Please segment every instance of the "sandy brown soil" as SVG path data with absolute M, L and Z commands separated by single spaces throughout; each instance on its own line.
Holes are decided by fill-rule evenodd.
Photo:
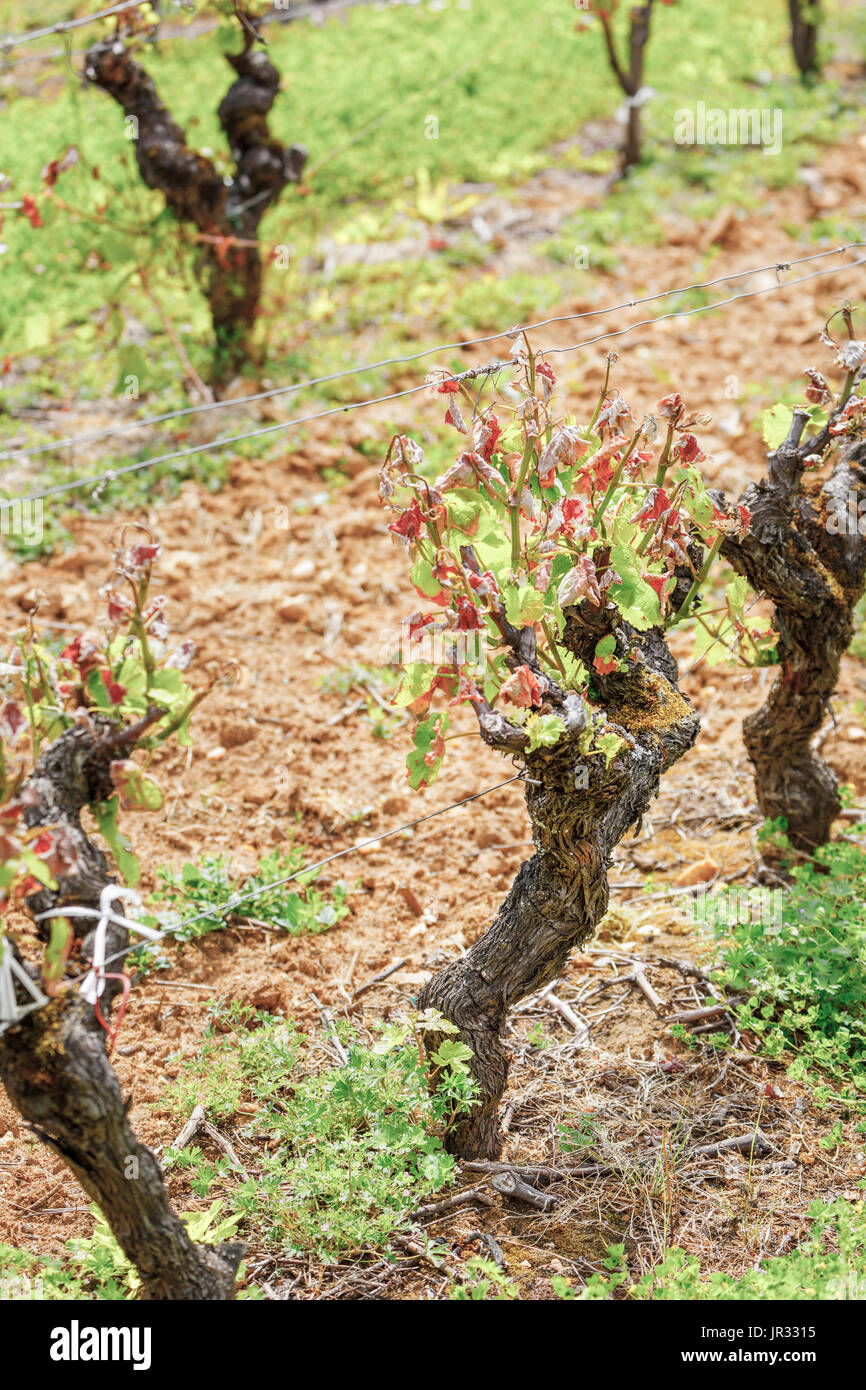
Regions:
M 804 1090 L 742 1048 L 728 1061 L 683 1048 L 636 987 L 625 983 L 579 1002 L 590 987 L 645 962 L 655 988 L 673 1008 L 704 1001 L 703 984 L 660 959 L 688 962 L 708 954 L 682 910 L 683 891 L 660 900 L 645 893 L 644 874 L 673 889 L 684 868 L 710 859 L 720 880 L 746 882 L 754 865 L 755 797 L 739 733 L 742 716 L 759 702 L 769 676 L 701 666 L 683 681 L 703 716 L 700 743 L 672 772 L 640 836 L 619 849 L 612 878 L 612 915 L 593 949 L 575 956 L 556 991 L 592 1024 L 587 1047 L 547 1001 L 535 1001 L 514 1016 L 509 1160 L 551 1163 L 559 1124 L 590 1113 L 605 1135 L 615 1173 L 554 1184 L 560 1202 L 546 1215 L 503 1201 L 430 1223 L 451 1245 L 452 1262 L 480 1250 L 457 1239 L 479 1228 L 497 1237 L 526 1297 L 549 1297 L 551 1271 L 583 1279 L 613 1240 L 637 1242 L 647 1263 L 668 1243 L 714 1252 L 713 1263 L 740 1270 L 795 1241 L 814 1196 L 849 1191 L 866 1171 L 856 1140 L 834 1154 L 816 1146 L 837 1115 L 814 1110 Z M 403 585 L 404 563 L 376 502 L 375 466 L 356 446 L 399 429 L 422 432 L 440 404 L 417 398 L 319 425 L 275 463 L 234 462 L 229 487 L 214 496 L 186 483 L 177 499 L 144 517 L 165 543 L 164 588 L 175 633 L 196 638 L 203 660 L 236 658 L 244 667 L 241 685 L 215 694 L 201 710 L 193 753 L 165 753 L 154 769 L 167 794 L 168 815 L 128 825 L 153 888 L 155 866 L 226 851 L 240 870 L 296 833 L 311 861 L 510 777 L 511 766 L 472 737 L 454 744 L 436 786 L 420 798 L 405 788 L 405 736 L 377 739 L 357 694 L 326 693 L 321 679 L 343 667 L 376 663 L 413 604 Z M 363 996 L 361 1019 L 405 1007 L 426 976 L 482 932 L 530 846 L 520 786 L 513 784 L 332 866 L 323 879 L 359 879 L 348 918 L 327 934 L 289 939 L 254 929 L 227 929 L 175 953 L 173 969 L 134 990 L 116 1060 L 139 1134 L 158 1149 L 173 1140 L 180 1124 L 160 1108 L 160 1092 L 179 1067 L 170 1057 L 195 1051 L 208 1000 L 223 995 L 295 1017 L 304 1029 L 320 1028 L 317 1000 L 338 1013 L 357 985 L 402 956 L 407 965 Z M 733 494 L 761 471 L 763 449 L 754 421 L 771 398 L 765 383 L 784 386 L 822 357 L 817 331 L 842 297 L 863 297 L 863 267 L 733 305 L 721 314 L 662 322 L 621 339 L 617 382 L 636 410 L 650 408 L 663 391 L 679 389 L 692 409 L 711 412 L 711 480 Z M 702 253 L 717 239 L 712 275 L 804 254 L 779 228 L 803 223 L 825 206 L 866 206 L 862 147 L 828 154 L 820 196 L 804 186 L 771 196 L 759 216 L 721 216 L 711 228 L 672 228 L 670 246 L 626 253 L 624 269 L 603 286 L 606 303 L 704 277 Z M 60 1162 L 43 1152 L 0 1097 L 0 1239 L 48 1254 L 92 1227 L 85 1199 Z M 67 554 L 7 575 L 0 601 L 3 628 L 20 624 L 30 589 L 44 590 L 41 620 L 75 626 L 97 615 L 94 594 L 106 575 L 110 534 L 122 519 L 80 515 L 71 522 L 77 544 Z M 273 1287 L 300 1297 L 436 1297 L 445 1277 L 421 1262 L 363 1270 L 266 1269 Z M 635 1155 L 669 1152 L 672 1132 L 689 1133 L 687 1148 L 745 1132 L 759 1120 L 786 1172 L 752 1171 L 743 1159 L 662 1161 L 628 1178 Z M 861 712 L 866 672 L 849 657 L 824 752 L 863 797 L 866 771 Z M 603 345 L 556 359 L 570 404 L 580 414 L 597 390 Z M 537 334 L 537 347 L 559 347 L 630 320 L 622 316 L 553 327 Z M 324 504 L 320 471 L 339 459 L 348 477 Z M 169 1183 L 180 1209 L 198 1205 L 181 1175 Z M 470 714 L 459 712 L 452 728 L 470 731 Z M 676 638 L 677 653 L 688 665 L 689 641 Z M 772 271 L 734 290 L 777 280 Z M 576 297 L 561 312 L 595 307 Z M 255 1170 L 254 1145 L 243 1158 Z

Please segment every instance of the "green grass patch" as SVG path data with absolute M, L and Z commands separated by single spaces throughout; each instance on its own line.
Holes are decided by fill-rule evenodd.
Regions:
M 321 870 L 301 871 L 308 855 L 303 846 L 294 844 L 286 851 L 279 848 L 262 857 L 254 874 L 244 875 L 234 872 L 229 857 L 207 856 L 197 863 L 186 863 L 179 872 L 167 865 L 156 869 L 161 886 L 151 897 L 160 909 L 154 923 L 174 927 L 174 939 L 184 944 L 236 921 L 252 919 L 294 935 L 327 931 L 348 915 L 351 887 L 339 880 L 327 892 L 315 886 Z M 280 882 L 296 874 L 291 883 Z M 246 899 L 235 905 L 236 898 Z
M 196 1057 L 186 1060 L 181 1075 L 162 1099 L 179 1116 L 187 1116 L 197 1102 L 225 1124 L 245 1101 L 259 1106 L 255 1120 L 241 1125 L 239 1138 L 256 1144 L 256 1176 L 244 1181 L 225 1162 L 209 1163 L 197 1148 L 166 1153 L 166 1166 L 185 1172 L 197 1196 L 222 1199 L 260 1243 L 287 1254 L 307 1254 L 327 1262 L 386 1247 L 390 1234 L 409 1225 L 413 1208 L 453 1179 L 455 1160 L 443 1149 L 441 1136 L 447 1120 L 470 1104 L 475 1089 L 466 1066 L 469 1050 L 453 1040 L 445 1040 L 433 1058 L 439 1069 L 433 1090 L 420 1043 L 425 1028 L 442 1021 L 423 1015 L 383 1028 L 377 1041 L 365 1045 L 344 1021 L 336 1024 L 348 1061 L 323 1071 L 315 1045 L 284 1020 L 235 1006 L 218 1010 Z
M 506 190 L 553 161 L 594 174 L 612 162 L 609 149 L 584 156 L 572 144 L 551 157 L 550 146 L 575 135 L 587 121 L 612 118 L 620 102 L 598 32 L 576 33 L 574 12 L 559 0 L 513 0 L 506 25 L 496 0 L 476 0 L 472 7 L 358 7 L 320 28 L 307 22 L 269 26 L 270 52 L 284 79 L 271 122 L 278 138 L 305 142 L 312 152 L 302 191 L 290 188 L 261 224 L 264 244 L 288 248 L 286 268 L 268 270 L 261 329 L 261 358 L 282 380 L 358 358 L 357 334 L 372 331 L 383 351 L 427 330 L 502 327 L 538 312 L 559 295 L 585 293 L 594 273 L 614 263 L 621 244 L 662 239 L 662 216 L 709 217 L 724 201 L 757 208 L 767 188 L 788 184 L 820 143 L 835 140 L 857 114 L 854 101 L 829 80 L 807 90 L 794 77 L 783 5 L 759 12 L 746 0 L 720 7 L 704 0 L 654 11 L 646 81 L 657 93 L 645 110 L 647 164 L 597 206 L 578 212 L 549 248 L 538 247 L 539 276 L 523 272 L 509 281 L 484 270 L 486 250 L 471 233 L 445 252 L 321 273 L 322 237 L 373 247 L 436 224 L 461 210 L 454 183 L 492 183 Z M 8 395 L 13 407 L 48 396 L 92 399 L 123 388 L 123 366 L 135 351 L 142 398 L 152 410 L 177 394 L 178 363 L 159 315 L 136 283 L 136 265 L 147 263 L 151 284 L 197 370 L 207 375 L 210 355 L 208 314 L 192 273 L 193 244 L 178 242 L 178 227 L 140 180 L 119 108 L 104 94 L 70 79 L 45 99 L 11 89 L 0 144 L 0 165 L 12 178 L 11 198 L 39 190 L 41 167 L 75 143 L 83 161 L 60 179 L 56 196 L 77 210 L 74 217 L 50 199 L 39 199 L 46 226 L 35 229 L 19 214 L 8 213 L 4 235 L 10 252 L 0 260 L 7 309 L 0 323 L 0 351 L 29 366 Z M 143 60 L 191 142 L 226 158 L 215 109 L 230 77 L 216 33 L 163 39 Z M 708 106 L 780 108 L 784 115 L 784 143 L 778 157 L 739 147 L 679 148 L 673 138 L 676 111 L 699 98 Z M 572 266 L 576 245 L 588 246 L 590 272 Z M 843 37 L 852 37 L 860 19 L 843 15 L 837 22 Z
M 788 890 L 725 891 L 702 902 L 699 915 L 709 923 L 720 943 L 720 983 L 741 1001 L 737 1007 L 737 1026 L 757 1038 L 762 1055 L 788 1063 L 788 1074 L 813 1086 L 817 1100 L 837 1099 L 860 1108 L 866 1105 L 866 847 L 861 840 L 844 839 L 818 849 L 813 859 L 791 868 L 792 882 Z M 864 835 L 866 826 L 860 826 L 850 833 Z
M 851 1202 L 839 1198 L 829 1203 L 816 1202 L 809 1208 L 809 1231 L 799 1247 L 791 1253 L 762 1260 L 758 1267 L 738 1276 L 719 1271 L 708 1271 L 697 1257 L 679 1249 L 670 1250 L 657 1265 L 633 1281 L 630 1275 L 623 1245 L 610 1246 L 605 1264 L 609 1273 L 592 1275 L 584 1289 L 577 1293 L 562 1277 L 553 1280 L 558 1297 L 580 1301 L 605 1301 L 614 1296 L 637 1301 L 826 1301 L 862 1300 L 866 1291 L 866 1212 L 863 1201 Z

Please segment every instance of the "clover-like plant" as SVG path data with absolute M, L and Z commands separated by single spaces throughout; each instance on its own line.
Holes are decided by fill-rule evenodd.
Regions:
M 122 992 L 125 1001 L 131 983 L 121 968 L 129 943 L 128 929 L 112 920 L 104 936 L 105 969 L 95 955 L 96 923 L 105 889 L 116 882 L 111 859 L 128 885 L 136 881 L 140 869 L 117 819 L 124 808 L 158 811 L 163 795 L 147 768 L 154 750 L 171 739 L 188 745 L 190 715 L 221 675 L 193 691 L 184 674 L 195 652 L 191 641 L 170 650 L 163 596 L 151 596 L 152 569 L 160 549 L 149 533 L 129 544 L 124 531 L 115 554 L 113 572 L 103 593 L 107 606 L 106 628 L 85 630 L 60 652 L 39 636 L 33 617 L 13 640 L 2 667 L 0 720 L 0 960 L 6 968 L 1 999 L 0 1074 L 10 1099 L 34 1131 L 67 1164 L 104 1213 L 125 1255 L 136 1265 L 149 1298 L 232 1298 L 242 1247 L 233 1241 L 213 1248 L 195 1244 L 169 1205 L 156 1156 L 133 1135 L 118 1080 L 108 1059 L 111 1003 Z M 92 815 L 106 845 L 103 850 L 82 823 L 82 812 Z M 33 959 L 33 926 L 21 931 L 29 916 L 45 948 L 42 962 Z M 92 982 L 90 998 L 72 983 L 84 976 Z M 33 1009 L 34 996 L 46 1002 Z
M 499 1150 L 497 1106 L 507 1081 L 507 1058 L 499 1036 L 509 1005 L 558 976 L 572 948 L 585 942 L 608 907 L 607 867 L 613 847 L 642 816 L 658 787 L 660 775 L 692 745 L 699 727 L 695 711 L 677 687 L 677 668 L 664 633 L 689 615 L 723 537 L 743 534 L 750 519 L 744 508 L 723 509 L 711 500 L 697 467 L 703 456 L 691 418 L 677 393 L 660 400 L 656 415 L 637 420 L 609 379 L 616 356 L 610 353 L 593 417 L 582 423 L 554 411 L 554 371 L 522 335 L 515 338 L 510 403 L 481 407 L 476 387 L 445 372 L 431 374 L 431 386 L 449 398 L 445 420 L 464 437 L 458 459 L 435 482 L 425 475 L 422 449 L 406 435 L 394 438 L 381 474 L 380 495 L 395 515 L 389 528 L 408 548 L 411 582 L 426 605 L 404 623 L 403 676 L 395 700 L 418 718 L 408 772 L 413 787 L 429 786 L 447 750 L 448 706 L 467 703 L 475 711 L 482 740 L 513 758 L 526 774 L 526 797 L 537 853 L 523 865 L 489 932 L 420 991 L 419 1006 L 436 1008 L 457 1024 L 471 1051 L 482 1100 L 469 1117 L 459 1117 L 448 1138 L 455 1152 L 489 1158 Z

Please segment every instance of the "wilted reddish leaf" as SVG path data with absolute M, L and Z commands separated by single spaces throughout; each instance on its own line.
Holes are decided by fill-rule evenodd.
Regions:
M 29 723 L 27 717 L 19 704 L 12 700 L 8 700 L 0 709 L 0 736 L 13 746 Z
M 473 440 L 475 451 L 489 462 L 502 432 L 496 415 L 491 412 L 484 416 L 477 417 L 473 425 Z
M 73 642 L 65 647 L 61 653 L 61 658 L 71 662 L 76 665 L 82 678 L 98 666 L 102 657 L 102 641 L 100 634 L 90 631 L 77 635 Z
M 188 669 L 197 651 L 196 643 L 191 639 L 186 639 L 171 652 L 166 659 L 165 666 L 177 669 L 182 671 Z
M 648 524 L 656 520 L 670 509 L 670 502 L 664 490 L 658 487 L 652 487 L 638 512 L 629 519 L 634 523 L 639 523 L 645 530 Z
M 683 411 L 683 401 L 680 393 L 672 393 L 661 398 L 658 402 L 656 408 L 658 414 L 664 418 L 676 421 L 681 415 Z
M 105 689 L 112 704 L 119 705 L 122 701 L 126 693 L 127 688 L 113 679 L 110 669 L 101 667 L 100 674 Z
M 577 604 L 584 599 L 589 599 L 591 603 L 601 608 L 603 601 L 595 565 L 590 556 L 583 554 L 576 560 L 573 569 L 566 574 L 560 583 L 558 591 L 558 600 L 561 607 Z
M 79 856 L 77 843 L 71 831 L 66 826 L 60 826 L 51 830 L 43 831 L 28 847 L 41 859 L 56 878 L 67 877 L 76 872 L 79 865 Z
M 591 446 L 580 434 L 576 427 L 564 426 L 554 432 L 549 443 L 545 447 L 538 462 L 538 479 L 543 487 L 552 486 L 558 469 L 572 466 L 587 454 Z
M 141 572 L 159 556 L 161 545 L 154 543 L 150 544 L 140 543 L 130 547 L 126 555 L 126 567 L 137 574 Z
M 35 200 L 34 196 L 30 194 L 25 194 L 22 199 L 21 208 L 22 215 L 28 219 L 34 229 L 41 228 L 44 224 Z
M 388 531 L 409 541 L 416 541 L 424 531 L 424 518 L 417 498 L 413 498 L 409 506 L 398 514 L 397 520 L 388 525 Z
M 541 689 L 539 682 L 528 666 L 524 664 L 516 669 L 503 683 L 499 693 L 500 697 L 520 708 L 528 708 L 540 706 L 542 702 Z
M 704 460 L 705 456 L 699 445 L 693 433 L 683 433 L 674 446 L 673 453 L 681 462 L 690 463 Z

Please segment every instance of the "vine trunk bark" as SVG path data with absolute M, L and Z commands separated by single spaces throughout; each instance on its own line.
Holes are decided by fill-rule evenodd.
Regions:
M 464 955 L 440 972 L 419 994 L 419 1008 L 435 1007 L 456 1025 L 473 1054 L 471 1068 L 479 1087 L 479 1104 L 454 1122 L 445 1139 L 451 1151 L 467 1158 L 495 1158 L 502 1149 L 497 1112 L 508 1078 L 508 1057 L 500 1036 L 510 1006 L 559 976 L 572 950 L 587 941 L 608 908 L 607 872 L 613 849 L 632 825 L 637 825 L 658 788 L 661 773 L 693 744 L 699 727 L 694 709 L 677 688 L 677 668 L 658 630 L 640 635 L 620 620 L 612 605 L 598 610 L 587 600 L 570 610 L 562 644 L 590 669 L 596 642 L 609 631 L 614 634 L 623 673 L 594 677 L 604 718 L 593 726 L 580 700 L 559 690 L 547 679 L 546 697 L 567 728 L 555 746 L 527 753 L 524 734 L 482 701 L 476 706 L 482 736 L 490 745 L 523 757 L 527 776 L 526 798 L 536 852 L 522 867 L 490 929 Z M 593 739 L 602 728 L 621 737 L 621 749 L 608 766 L 606 755 L 591 752 Z M 523 659 L 540 675 L 524 631 L 514 660 Z M 674 597 L 674 611 L 689 587 L 684 578 Z
M 866 584 L 866 539 L 859 527 L 866 501 L 866 440 L 845 444 L 827 480 L 804 486 L 803 475 L 807 457 L 819 457 L 828 437 L 800 442 L 808 418 L 805 411 L 796 411 L 788 438 L 770 458 L 768 478 L 750 486 L 740 499 L 752 513 L 746 538 L 726 537 L 720 553 L 774 604 L 780 666 L 764 706 L 744 720 L 744 738 L 754 769 L 759 808 L 768 819 L 785 819 L 787 837 L 796 850 L 809 855 L 829 840 L 832 823 L 841 809 L 838 779 L 811 743 L 827 716 L 843 657 L 853 637 L 853 612 Z M 768 863 L 776 863 L 783 852 L 771 846 L 764 852 Z
M 237 75 L 217 110 L 234 163 L 234 176 L 223 178 L 211 159 L 188 148 L 184 133 L 164 105 L 151 78 L 119 39 L 101 41 L 87 52 L 85 71 L 87 78 L 117 101 L 127 116 L 127 132 L 134 142 L 139 170 L 146 185 L 161 192 L 177 221 L 192 224 L 198 231 L 199 249 L 193 266 L 209 304 L 215 339 L 214 382 L 218 387 L 232 377 L 246 362 L 261 297 L 263 267 L 257 232 L 262 218 L 289 182 L 299 182 L 308 154 L 302 145 L 283 146 L 269 135 L 268 116 L 279 89 L 280 75 L 263 50 L 253 48 L 249 32 L 243 53 L 226 56 Z
M 128 1122 L 128 1106 L 107 1056 L 107 1036 L 91 1007 L 74 988 L 69 988 L 0 1036 L 0 1076 L 12 1103 L 39 1138 L 67 1164 L 89 1196 L 98 1203 L 122 1249 L 139 1272 L 146 1298 L 165 1300 L 218 1300 L 234 1298 L 236 1274 L 245 1246 L 234 1241 L 213 1247 L 194 1244 L 169 1203 L 156 1155 L 137 1140 Z M 25 900 L 33 914 L 75 904 L 98 908 L 100 891 L 112 880 L 105 856 L 83 831 L 80 818 L 83 807 L 111 796 L 110 761 L 118 755 L 125 735 L 107 720 L 90 715 L 90 725 L 70 728 L 42 753 L 24 790 L 28 826 L 64 827 L 69 854 L 69 871 L 59 876 L 57 891 L 43 890 Z M 108 954 L 124 953 L 129 943 L 126 929 L 111 925 L 108 934 Z M 120 986 L 108 979 L 100 1004 L 104 1012 Z M 84 935 L 81 956 L 90 959 L 93 931 Z M 25 965 L 36 981 L 40 978 L 35 967 Z M 121 971 L 122 959 L 113 963 L 112 972 Z M 38 923 L 41 936 L 47 935 L 47 926 Z
M 813 79 L 819 75 L 818 49 L 820 6 L 817 0 L 789 0 L 789 10 L 793 53 L 799 71 L 804 80 Z

